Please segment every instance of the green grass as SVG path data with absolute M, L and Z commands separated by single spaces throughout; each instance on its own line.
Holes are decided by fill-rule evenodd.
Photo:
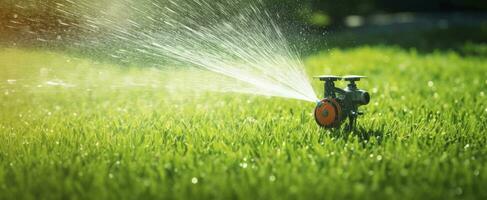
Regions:
M 311 56 L 305 60 L 309 76 L 327 73 L 340 74 L 362 74 L 370 77 L 358 85 L 372 93 L 371 103 L 363 108 L 367 114 L 359 119 L 359 130 L 351 133 L 324 130 L 317 127 L 312 116 L 313 104 L 294 100 L 234 94 L 203 93 L 191 94 L 167 91 L 163 86 L 168 73 L 148 68 L 121 67 L 39 50 L 0 49 L 0 199 L 487 199 L 487 58 L 478 56 L 463 57 L 453 52 L 440 52 L 425 54 L 393 47 L 361 47 L 347 50 L 333 50 Z M 45 83 L 51 80 L 61 80 L 76 87 L 63 87 Z M 314 86 L 321 94 L 321 84 L 315 80 Z M 132 82 L 145 84 L 151 87 L 128 84 Z

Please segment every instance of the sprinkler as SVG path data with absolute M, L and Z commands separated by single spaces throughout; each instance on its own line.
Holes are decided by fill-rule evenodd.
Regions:
M 358 116 L 364 113 L 357 110 L 359 106 L 368 104 L 370 100 L 370 96 L 368 92 L 358 89 L 355 83 L 361 79 L 366 77 L 362 76 L 357 76 L 353 75 L 341 77 L 330 75 L 315 76 L 321 81 L 324 81 L 324 99 L 318 101 L 314 113 L 316 121 L 321 127 L 328 128 L 338 128 L 348 117 L 349 121 L 348 127 L 351 131 L 354 127 Z M 335 87 L 335 81 L 343 80 L 350 81 L 346 88 L 342 89 Z

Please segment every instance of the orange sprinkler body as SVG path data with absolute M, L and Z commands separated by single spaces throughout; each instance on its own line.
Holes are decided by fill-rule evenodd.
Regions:
M 327 128 L 331 128 L 340 126 L 341 122 L 342 114 L 341 106 L 337 103 L 335 99 L 329 99 L 325 98 L 319 102 L 315 110 L 314 114 L 316 121 L 319 125 Z

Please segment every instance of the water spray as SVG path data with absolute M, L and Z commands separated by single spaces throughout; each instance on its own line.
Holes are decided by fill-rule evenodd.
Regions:
M 358 116 L 364 114 L 357 107 L 368 104 L 370 100 L 370 96 L 368 92 L 357 88 L 356 82 L 365 77 L 363 76 L 346 76 L 342 77 L 330 75 L 315 76 L 321 81 L 324 81 L 324 99 L 318 101 L 314 112 L 315 120 L 321 127 L 328 128 L 338 128 L 348 117 L 349 121 L 348 128 L 350 131 L 354 128 Z M 342 89 L 335 87 L 335 82 L 343 79 L 350 82 L 349 83 L 346 88 Z

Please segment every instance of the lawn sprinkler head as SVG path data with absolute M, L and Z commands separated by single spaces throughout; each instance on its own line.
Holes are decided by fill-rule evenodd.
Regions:
M 358 89 L 355 82 L 360 81 L 361 78 L 366 78 L 363 76 L 357 76 L 353 75 L 341 77 L 330 75 L 324 75 L 315 77 L 320 79 L 320 81 L 324 81 L 324 99 L 318 101 L 314 113 L 316 121 L 321 127 L 328 128 L 338 128 L 348 117 L 349 121 L 348 127 L 350 131 L 354 128 L 358 115 L 362 115 L 362 112 L 358 111 L 358 107 L 362 105 L 367 105 L 370 101 L 370 96 L 368 92 Z M 335 82 L 343 79 L 350 82 L 349 83 L 346 88 L 342 89 L 335 87 Z

